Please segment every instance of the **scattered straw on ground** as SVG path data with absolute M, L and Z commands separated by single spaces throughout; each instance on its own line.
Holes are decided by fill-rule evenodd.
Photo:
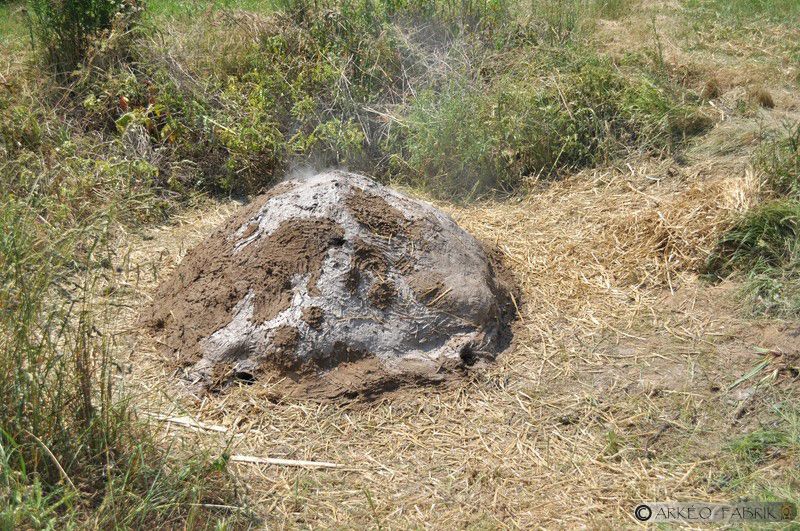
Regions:
M 451 528 L 468 526 L 515 527 L 632 524 L 631 506 L 645 499 L 725 499 L 725 494 L 715 490 L 715 468 L 724 435 L 744 430 L 748 416 L 736 417 L 743 402 L 723 390 L 754 363 L 752 345 L 764 339 L 732 316 L 727 289 L 698 283 L 692 271 L 702 264 L 717 234 L 756 190 L 749 176 L 703 179 L 702 166 L 687 172 L 659 165 L 626 171 L 583 174 L 551 185 L 519 201 L 447 208 L 462 226 L 502 249 L 523 290 L 514 346 L 491 368 L 454 387 L 413 389 L 374 403 L 326 404 L 298 401 L 274 403 L 257 383 L 219 395 L 194 398 L 182 392 L 144 336 L 129 328 L 119 338 L 130 350 L 128 385 L 142 411 L 191 419 L 172 423 L 160 420 L 168 440 L 238 455 L 341 464 L 337 469 L 241 462 L 231 463 L 240 474 L 253 508 L 269 525 L 430 527 Z M 225 203 L 200 210 L 140 238 L 132 238 L 123 276 L 132 292 L 125 322 L 134 324 L 136 310 L 192 244 L 207 234 L 237 206 Z M 192 429 L 193 421 L 214 429 Z

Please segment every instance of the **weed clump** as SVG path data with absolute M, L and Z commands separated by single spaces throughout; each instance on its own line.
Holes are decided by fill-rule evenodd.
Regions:
M 754 498 L 797 502 L 797 490 L 794 485 L 800 479 L 797 468 L 792 466 L 781 467 L 780 482 L 763 472 L 774 467 L 766 467 L 767 462 L 778 466 L 782 463 L 794 463 L 800 451 L 800 418 L 797 400 L 790 398 L 775 405 L 772 412 L 774 417 L 760 427 L 733 440 L 726 449 L 730 457 L 724 468 L 725 473 L 720 482 L 724 486 L 735 489 L 738 494 Z
M 452 196 L 498 190 L 509 192 L 520 188 L 527 178 L 553 177 L 563 172 L 610 161 L 633 150 L 656 153 L 671 149 L 687 137 L 707 128 L 711 122 L 690 105 L 682 103 L 667 89 L 646 78 L 635 81 L 618 72 L 610 62 L 582 51 L 544 55 L 537 54 L 525 69 L 548 73 L 537 77 L 518 72 L 500 78 L 485 87 L 455 87 L 436 93 L 424 93 L 414 99 L 399 131 L 404 144 L 396 149 L 404 158 L 405 167 L 411 170 L 421 185 Z
M 194 188 L 229 193 L 256 193 L 294 166 L 345 167 L 381 178 L 412 182 L 442 196 L 463 197 L 520 190 L 530 180 L 551 176 L 637 151 L 661 155 L 679 148 L 684 138 L 701 132 L 711 124 L 696 102 L 677 88 L 637 67 L 624 70 L 582 47 L 583 16 L 577 5 L 545 3 L 529 12 L 511 9 L 508 2 L 468 2 L 457 8 L 448 2 L 325 2 L 325 8 L 291 0 L 267 16 L 221 11 L 206 33 L 159 47 L 142 38 L 122 42 L 113 39 L 91 58 L 94 68 L 80 72 L 72 86 L 72 111 L 87 129 L 121 137 L 158 170 L 156 180 L 178 194 Z
M 755 164 L 763 173 L 766 178 L 766 184 L 773 194 L 779 197 L 788 197 L 800 200 L 800 123 L 793 125 L 785 126 L 786 134 L 780 138 L 767 143 L 756 155 Z
M 0 510 L 0 528 L 46 528 L 61 525 L 134 528 L 171 522 L 175 517 L 188 522 L 200 515 L 202 503 L 226 503 L 235 498 L 224 464 L 198 455 L 179 463 L 163 450 L 144 425 L 137 422 L 133 409 L 116 395 L 110 337 L 106 332 L 107 309 L 96 303 L 102 272 L 111 263 L 104 245 L 107 223 L 74 222 L 68 217 L 51 216 L 37 208 L 35 195 L 16 199 L 12 193 L 0 203 L 0 387 L 0 398 L 7 407 L 0 408 L 0 493 L 5 501 Z M 202 477 L 202 485 L 193 478 Z
M 767 202 L 751 210 L 722 236 L 709 262 L 709 270 L 720 277 L 738 271 L 743 272 L 748 280 L 744 294 L 753 302 L 756 313 L 797 314 L 800 310 L 800 201 L 786 199 Z
M 150 427 L 143 424 L 115 384 L 119 375 L 111 324 L 117 316 L 113 300 L 107 304 L 104 298 L 118 288 L 112 268 L 119 263 L 111 244 L 120 225 L 130 228 L 163 218 L 175 209 L 175 198 L 159 184 L 157 160 L 132 151 L 124 138 L 103 135 L 88 127 L 85 115 L 67 114 L 51 101 L 52 75 L 19 68 L 0 88 L 0 173 L 3 193 L 0 199 L 0 399 L 5 406 L 0 411 L 0 528 L 80 527 L 89 528 L 167 526 L 200 518 L 239 521 L 241 515 L 208 509 L 203 506 L 241 504 L 224 462 L 195 451 L 181 459 L 166 449 Z
M 792 200 L 775 200 L 761 205 L 750 211 L 721 238 L 712 267 L 724 271 L 731 268 L 748 270 L 781 267 L 793 262 L 796 258 L 796 247 L 800 230 L 800 203 Z
M 722 236 L 708 263 L 709 271 L 718 276 L 724 276 L 739 271 L 748 278 L 744 290 L 746 298 L 752 302 L 756 313 L 771 313 L 794 315 L 800 313 L 800 126 L 787 127 L 787 134 L 764 145 L 754 156 L 754 166 L 763 173 L 769 199 L 764 203 L 749 211 Z
M 32 28 L 44 50 L 46 60 L 59 74 L 66 74 L 79 66 L 85 57 L 93 39 L 99 37 L 102 32 L 111 30 L 113 25 L 117 24 L 120 30 L 124 30 L 140 10 L 134 0 L 31 0 L 30 5 L 32 15 Z

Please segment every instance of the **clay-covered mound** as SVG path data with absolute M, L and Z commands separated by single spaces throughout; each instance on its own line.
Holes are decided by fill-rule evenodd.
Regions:
M 509 322 L 513 314 L 509 287 L 478 241 L 459 227 L 452 219 L 429 204 L 409 198 L 359 175 L 332 170 L 301 181 L 286 181 L 259 197 L 188 253 L 171 278 L 160 284 L 151 306 L 143 314 L 145 324 L 153 330 L 172 358 L 184 367 L 187 378 L 206 389 L 217 390 L 236 380 L 267 380 L 285 392 L 328 396 L 370 394 L 410 381 L 436 381 L 457 369 L 494 357 L 510 339 Z

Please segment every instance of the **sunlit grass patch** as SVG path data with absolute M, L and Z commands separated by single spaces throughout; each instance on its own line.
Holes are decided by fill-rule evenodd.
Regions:
M 800 203 L 794 200 L 775 200 L 758 206 L 747 213 L 723 236 L 709 262 L 709 269 L 717 275 L 726 275 L 736 271 L 743 274 L 746 280 L 745 294 L 757 313 L 797 314 L 800 309 L 800 230 Z
M 800 470 L 795 466 L 800 455 L 800 417 L 796 400 L 790 399 L 773 405 L 770 420 L 765 420 L 764 425 L 749 432 L 731 441 L 727 446 L 722 475 L 718 481 L 719 486 L 738 495 L 751 496 L 756 499 L 767 500 L 798 502 L 796 485 L 800 478 Z
M 586 50 L 577 49 L 564 52 L 537 52 L 521 67 L 485 86 L 454 83 L 444 91 L 421 93 L 414 101 L 400 131 L 405 145 L 396 149 L 406 157 L 405 164 L 414 171 L 419 183 L 450 194 L 459 192 L 482 193 L 492 190 L 509 192 L 519 188 L 527 179 L 553 178 L 563 172 L 612 161 L 631 152 L 668 153 L 679 147 L 683 140 L 708 128 L 712 122 L 693 104 L 683 102 L 673 90 L 640 71 L 624 76 L 612 64 Z
M 691 9 L 701 10 L 709 15 L 724 21 L 743 25 L 752 23 L 759 20 L 764 20 L 789 24 L 793 24 L 800 21 L 800 4 L 794 0 L 689 0 L 685 3 Z
M 768 186 L 775 195 L 800 199 L 800 123 L 792 124 L 786 124 L 783 129 L 782 134 L 763 145 L 756 156 L 755 164 L 766 177 Z
M 715 275 L 726 275 L 737 272 L 745 277 L 746 281 L 743 293 L 756 313 L 772 313 L 782 315 L 797 315 L 800 311 L 800 201 L 800 155 L 797 126 L 787 126 L 783 135 L 766 142 L 758 149 L 753 159 L 755 167 L 764 177 L 768 199 L 745 214 L 720 238 L 717 248 L 709 260 L 709 268 Z
M 22 43 L 28 38 L 29 34 L 26 23 L 25 8 L 24 2 L 18 2 L 0 2 L 0 46 L 9 46 Z
M 204 504 L 225 504 L 235 499 L 224 463 L 198 452 L 178 457 L 165 450 L 114 387 L 113 347 L 106 326 L 114 311 L 96 301 L 100 280 L 112 262 L 106 242 L 110 219 L 105 211 L 78 223 L 40 210 L 34 197 L 16 199 L 13 195 L 0 202 L 0 387 L 0 399 L 8 406 L 0 409 L 0 495 L 5 501 L 0 512 L 0 524 L 3 528 L 46 527 L 70 522 L 75 526 L 132 528 L 212 517 L 240 519 L 242 514 L 204 510 Z
M 691 28 L 691 35 L 701 49 L 709 50 L 716 54 L 735 58 L 736 63 L 744 62 L 771 69 L 771 78 L 779 78 L 787 72 L 786 64 L 800 65 L 800 4 L 793 0 L 689 0 L 684 3 L 685 28 Z

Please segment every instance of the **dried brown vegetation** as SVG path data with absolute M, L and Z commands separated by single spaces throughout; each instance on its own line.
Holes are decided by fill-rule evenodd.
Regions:
M 159 32 L 108 34 L 65 90 L 35 68 L 19 13 L 0 4 L 0 62 L 0 170 L 3 176 L 2 300 L 1 346 L 26 358 L 3 357 L 3 399 L 40 417 L 2 413 L 3 429 L 23 442 L 1 439 L 0 472 L 0 526 L 36 526 L 61 521 L 87 527 L 163 525 L 203 528 L 206 516 L 237 526 L 396 527 L 617 527 L 635 524 L 630 509 L 641 500 L 727 500 L 740 496 L 796 500 L 800 449 L 798 370 L 797 137 L 800 103 L 796 1 L 640 1 L 572 3 L 536 1 L 529 21 L 490 11 L 391 26 L 300 10 L 297 24 L 242 2 L 237 10 L 153 3 Z M 157 301 L 156 286 L 188 252 L 241 206 L 228 200 L 195 195 L 197 190 L 259 189 L 281 176 L 297 161 L 374 165 L 381 177 L 436 202 L 474 235 L 500 249 L 521 288 L 514 342 L 492 367 L 456 384 L 390 393 L 369 404 L 282 399 L 262 380 L 197 398 L 184 390 L 139 322 L 140 309 Z M 83 309 L 67 343 L 41 344 L 39 308 L 53 294 Z M 44 360 L 63 360 L 65 387 L 32 378 L 27 368 Z M 99 415 L 121 396 L 130 402 L 123 422 L 101 424 Z M 441 198 L 469 198 L 489 189 L 496 196 L 452 205 Z M 134 444 L 128 434 L 153 433 Z M 74 287 L 89 276 L 92 289 Z

